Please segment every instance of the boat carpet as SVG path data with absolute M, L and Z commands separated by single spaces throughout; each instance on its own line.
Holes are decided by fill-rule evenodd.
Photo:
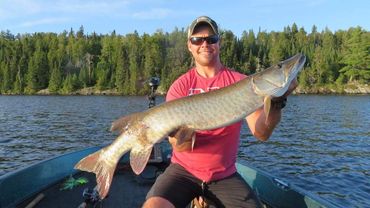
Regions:
M 147 166 L 146 171 L 144 171 L 144 176 L 138 176 L 133 173 L 130 168 L 125 166 L 117 168 L 108 196 L 96 207 L 118 208 L 137 207 L 141 207 L 145 199 L 147 193 L 154 182 L 156 176 L 160 173 L 159 169 L 154 166 Z M 60 182 L 48 188 L 41 192 L 44 196 L 40 202 L 34 207 L 37 208 L 48 208 L 52 207 L 57 208 L 77 208 L 84 200 L 82 194 L 85 188 L 93 189 L 96 184 L 95 179 L 95 175 L 91 173 L 81 172 L 73 176 L 76 179 L 82 177 L 88 178 L 89 183 L 75 187 L 69 190 L 60 190 L 68 177 Z M 36 198 L 38 194 L 25 201 L 16 207 L 25 207 L 32 199 Z M 153 173 L 155 176 L 153 179 Z M 93 207 L 92 205 L 87 207 Z

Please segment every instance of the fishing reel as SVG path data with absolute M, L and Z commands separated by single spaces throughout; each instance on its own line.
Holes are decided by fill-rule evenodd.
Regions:
M 83 208 L 94 207 L 92 208 L 102 207 L 101 200 L 99 194 L 96 188 L 96 187 L 93 189 L 85 188 L 83 191 L 82 195 L 84 199 L 84 202 L 77 208 Z
M 160 78 L 158 77 L 151 77 L 149 80 L 149 85 L 152 89 L 152 91 L 155 91 L 159 85 L 160 83 Z

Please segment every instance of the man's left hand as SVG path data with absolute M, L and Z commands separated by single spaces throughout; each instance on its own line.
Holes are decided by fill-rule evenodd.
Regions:
M 289 95 L 295 90 L 298 85 L 298 82 L 296 77 L 293 81 L 292 79 L 291 85 L 290 83 L 288 90 L 287 91 L 283 96 L 287 97 Z
M 280 97 L 276 97 L 272 99 L 273 101 L 278 102 L 283 100 L 287 100 L 285 99 L 295 90 L 298 85 L 298 82 L 296 78 L 293 80 L 292 80 L 291 84 L 289 86 L 288 90 Z
M 286 106 L 287 98 L 294 90 L 298 85 L 297 79 L 294 79 L 289 86 L 287 91 L 282 96 L 278 97 L 272 98 L 271 103 L 271 108 L 276 110 L 280 110 Z

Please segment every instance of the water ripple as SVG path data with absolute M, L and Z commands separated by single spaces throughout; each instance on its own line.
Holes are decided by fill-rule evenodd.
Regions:
M 253 166 L 262 169 L 316 194 L 329 201 L 344 207 L 370 207 L 370 113 L 370 96 L 292 96 L 289 100 L 281 122 L 267 142 L 260 142 L 253 138 L 250 132 L 244 124 L 242 131 L 239 157 L 247 161 Z M 0 96 L 0 175 L 51 157 L 92 146 L 110 144 L 116 136 L 109 131 L 111 122 L 121 116 L 146 109 L 148 103 L 145 97 L 92 96 Z
M 249 135 L 246 127 L 244 125 L 242 135 L 248 135 L 248 139 L 242 139 L 239 156 L 250 162 L 254 166 L 268 171 L 288 180 L 293 183 L 319 195 L 327 200 L 345 207 L 370 207 L 370 182 L 369 178 L 370 164 L 370 115 L 368 111 L 370 107 L 370 96 L 296 96 L 289 99 L 289 104 L 284 111 L 283 119 L 268 142 L 252 142 L 254 138 Z

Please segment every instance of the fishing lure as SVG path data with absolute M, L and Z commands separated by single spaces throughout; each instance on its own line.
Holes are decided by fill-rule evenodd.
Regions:
M 70 176 L 62 185 L 62 187 L 60 189 L 61 191 L 66 190 L 71 190 L 76 187 L 84 184 L 88 183 L 88 179 L 84 177 L 81 177 L 76 179 L 72 176 Z

